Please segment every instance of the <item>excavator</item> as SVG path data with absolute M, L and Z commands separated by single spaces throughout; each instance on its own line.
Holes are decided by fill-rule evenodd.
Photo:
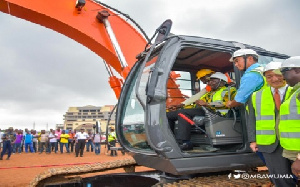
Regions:
M 82 44 L 101 57 L 105 63 L 106 68 L 109 75 L 109 83 L 118 99 L 116 115 L 116 130 L 118 139 L 123 148 L 132 155 L 138 165 L 146 166 L 162 172 L 171 176 L 184 176 L 193 174 L 252 168 L 264 165 L 261 159 L 251 151 L 248 144 L 246 127 L 248 122 L 246 108 L 242 106 L 232 109 L 225 115 L 220 115 L 209 108 L 203 107 L 206 116 L 196 116 L 193 120 L 195 124 L 191 131 L 191 140 L 195 149 L 186 151 L 181 150 L 174 136 L 177 132 L 170 129 L 166 115 L 168 106 L 179 104 L 189 97 L 197 93 L 204 85 L 197 79 L 196 74 L 198 70 L 206 68 L 218 72 L 228 73 L 230 77 L 235 83 L 234 87 L 239 88 L 239 83 L 243 72 L 239 71 L 229 60 L 235 50 L 243 48 L 253 49 L 260 55 L 258 63 L 263 65 L 273 61 L 282 61 L 290 57 L 284 54 L 268 51 L 262 48 L 232 41 L 226 41 L 195 36 L 177 35 L 171 33 L 172 20 L 167 20 L 158 27 L 150 39 L 137 23 L 127 15 L 97 0 L 61 0 L 57 1 L 49 0 L 0 0 L 0 11 L 46 27 L 62 34 Z M 118 78 L 113 72 L 119 73 Z

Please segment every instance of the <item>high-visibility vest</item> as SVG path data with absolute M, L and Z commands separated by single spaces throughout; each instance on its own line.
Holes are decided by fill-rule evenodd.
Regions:
M 216 102 L 220 101 L 222 104 L 223 100 L 224 95 L 225 96 L 227 89 L 226 87 L 222 87 L 214 93 L 211 101 L 205 101 L 208 102 Z M 184 106 L 184 110 L 185 109 L 195 108 L 196 106 L 196 104 L 191 104 L 193 105 L 188 105 Z M 208 92 L 206 93 L 200 97 L 201 100 L 205 100 L 203 99 L 209 94 L 211 94 L 211 92 Z
M 216 102 L 223 103 L 223 99 L 226 93 L 231 94 L 231 91 L 234 91 L 232 90 L 236 88 L 232 87 L 230 88 L 230 92 L 228 92 L 228 89 L 227 87 L 223 87 L 221 88 L 214 93 L 212 99 L 209 103 L 212 102 Z M 222 114 L 225 115 L 228 111 L 230 109 L 215 109 L 218 111 Z M 204 99 L 208 93 L 204 94 L 206 95 L 204 95 L 199 99 Z
M 257 90 L 254 91 L 259 91 L 267 87 L 267 84 L 266 79 L 263 75 L 263 70 L 265 69 L 261 66 L 257 67 L 246 73 L 254 72 L 257 73 L 261 75 L 263 79 L 263 83 L 262 87 L 261 87 Z
M 114 132 L 110 132 L 108 135 L 108 142 L 110 142 L 114 140 L 116 140 L 116 133 Z
M 280 139 L 280 143 L 283 148 L 287 150 L 289 150 L 300 151 L 300 103 L 298 99 L 297 100 L 297 96 L 300 92 L 300 88 L 299 88 L 281 105 L 280 110 L 280 122 L 279 127 Z
M 270 145 L 276 141 L 276 136 L 275 127 L 276 123 L 275 114 L 275 103 L 273 98 L 273 94 L 270 87 L 267 87 L 257 92 L 254 92 L 252 96 L 252 103 L 255 110 L 256 122 L 256 143 L 259 145 Z M 286 100 L 287 99 L 292 88 L 288 87 L 286 91 L 284 100 Z

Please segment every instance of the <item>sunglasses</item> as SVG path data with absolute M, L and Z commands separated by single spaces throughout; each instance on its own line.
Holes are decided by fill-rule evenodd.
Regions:
M 293 69 L 292 67 L 284 67 L 286 68 L 281 68 L 280 71 L 282 73 L 289 71 Z

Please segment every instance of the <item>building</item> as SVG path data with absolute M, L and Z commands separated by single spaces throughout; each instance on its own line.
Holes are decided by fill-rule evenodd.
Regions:
M 84 128 L 88 131 L 93 130 L 93 126 L 96 125 L 96 121 L 99 121 L 101 125 L 101 131 L 105 133 L 106 129 L 107 122 L 112 111 L 114 107 L 113 105 L 107 105 L 100 107 L 93 106 L 91 105 L 86 105 L 88 106 L 80 107 L 70 107 L 64 116 L 64 129 L 73 130 L 78 130 L 83 127 Z M 113 113 L 111 117 L 110 124 L 110 125 L 114 125 L 115 123 L 115 113 Z
M 64 124 L 56 124 L 56 129 L 60 128 L 59 129 L 64 129 Z M 48 127 L 47 127 L 48 128 Z M 48 129 L 47 129 L 48 130 Z

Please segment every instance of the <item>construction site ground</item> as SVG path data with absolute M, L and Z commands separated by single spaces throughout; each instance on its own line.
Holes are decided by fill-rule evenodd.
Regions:
M 35 153 L 26 153 L 22 152 L 21 154 L 12 154 L 10 160 L 6 160 L 7 155 L 4 155 L 3 160 L 0 160 L 0 176 L 1 180 L 0 187 L 9 186 L 29 186 L 30 182 L 39 174 L 51 168 L 61 168 L 74 167 L 74 165 L 78 165 L 92 163 L 106 162 L 123 159 L 130 158 L 132 157 L 127 154 L 123 155 L 119 151 L 118 156 L 114 157 L 105 154 L 107 149 L 103 146 L 102 146 L 100 155 L 97 155 L 93 152 L 84 152 L 84 157 L 75 157 L 75 153 L 65 153 L 61 154 L 60 152 L 56 154 L 54 153 L 49 154 L 41 153 L 43 154 Z M 102 174 L 115 173 L 123 173 L 124 169 L 120 168 L 103 172 L 86 174 L 80 176 L 83 177 L 88 177 Z M 138 166 L 135 170 L 136 172 L 153 170 L 146 167 Z

